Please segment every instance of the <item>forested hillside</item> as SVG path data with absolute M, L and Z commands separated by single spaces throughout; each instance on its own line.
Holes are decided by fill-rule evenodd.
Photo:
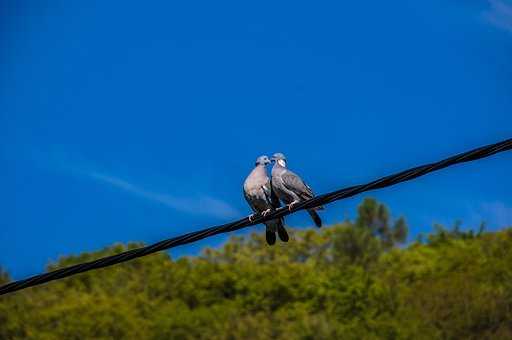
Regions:
M 485 339 L 512 339 L 512 228 L 495 233 L 437 226 L 436 232 L 403 246 L 407 233 L 405 219 L 392 220 L 386 207 L 369 198 L 361 204 L 357 219 L 321 229 L 293 231 L 290 243 L 267 247 L 263 233 L 242 237 L 234 237 L 220 249 L 206 249 L 201 256 L 173 260 L 163 253 L 0 297 L 0 339 Z M 66 257 L 49 266 L 49 270 L 123 251 L 141 244 L 114 245 L 98 252 Z M 0 283 L 9 281 L 8 274 L 0 270 Z

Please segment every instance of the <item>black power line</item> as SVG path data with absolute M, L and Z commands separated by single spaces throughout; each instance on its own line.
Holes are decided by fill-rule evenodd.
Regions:
M 363 192 L 386 187 L 416 178 L 452 165 L 476 160 L 490 156 L 494 154 L 512 149 L 512 138 L 498 143 L 482 147 L 433 163 L 417 167 L 384 177 L 363 185 L 358 185 L 317 196 L 309 200 L 298 203 L 290 210 L 286 207 L 282 207 L 264 217 L 258 214 L 252 222 L 247 217 L 234 222 L 208 228 L 169 239 L 161 241 L 151 245 L 131 250 L 118 254 L 88 262 L 71 266 L 6 284 L 0 287 L 0 295 L 8 293 L 60 279 L 84 272 L 110 266 L 154 253 L 159 251 L 194 242 L 214 235 L 233 231 L 261 223 L 268 220 L 288 215 L 296 211 L 314 207 L 353 196 Z

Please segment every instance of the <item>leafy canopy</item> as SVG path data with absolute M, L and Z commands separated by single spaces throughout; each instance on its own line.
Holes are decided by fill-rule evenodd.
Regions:
M 495 233 L 463 231 L 459 225 L 451 230 L 439 226 L 421 242 L 417 241 L 405 247 L 396 247 L 407 239 L 407 225 L 404 218 L 393 220 L 387 207 L 372 199 L 365 199 L 359 208 L 356 220 L 321 229 L 293 231 L 290 243 L 267 246 L 263 235 L 254 233 L 243 237 L 232 237 L 221 249 L 206 249 L 201 256 L 172 260 L 166 253 L 162 253 L 0 297 L 0 339 L 329 339 L 449 339 L 512 338 L 512 230 L 508 229 Z M 49 266 L 50 270 L 120 252 L 142 244 L 113 245 L 99 252 L 64 257 Z M 9 280 L 8 274 L 0 269 L 0 283 Z

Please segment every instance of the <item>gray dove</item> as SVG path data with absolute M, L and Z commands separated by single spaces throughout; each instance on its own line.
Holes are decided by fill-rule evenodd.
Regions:
M 264 217 L 273 210 L 280 207 L 280 203 L 279 200 L 273 191 L 266 169 L 266 165 L 271 163 L 270 159 L 266 156 L 259 156 L 256 161 L 255 167 L 248 176 L 244 183 L 243 188 L 245 198 L 252 209 L 256 213 L 261 213 Z M 266 229 L 266 240 L 269 245 L 273 245 L 276 240 L 276 232 L 278 233 L 279 237 L 283 242 L 287 242 L 289 239 L 287 232 L 283 225 L 283 219 L 281 218 L 265 221 Z M 251 221 L 255 214 L 253 214 L 249 218 Z
M 297 175 L 288 169 L 287 170 L 286 157 L 281 153 L 277 153 L 273 155 L 272 159 L 275 163 L 272 169 L 271 180 L 272 190 L 283 203 L 287 204 L 290 210 L 294 204 L 296 204 L 302 201 L 310 199 L 314 197 L 314 194 L 311 188 Z M 320 228 L 323 225 L 320 217 L 315 210 L 323 210 L 323 206 L 320 206 L 315 208 L 307 210 L 314 222 L 316 226 Z

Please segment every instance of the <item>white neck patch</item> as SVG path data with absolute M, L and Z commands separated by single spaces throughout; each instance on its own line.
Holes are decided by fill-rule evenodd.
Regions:
M 278 164 L 283 167 L 286 167 L 286 163 L 285 160 L 281 159 L 277 160 Z

